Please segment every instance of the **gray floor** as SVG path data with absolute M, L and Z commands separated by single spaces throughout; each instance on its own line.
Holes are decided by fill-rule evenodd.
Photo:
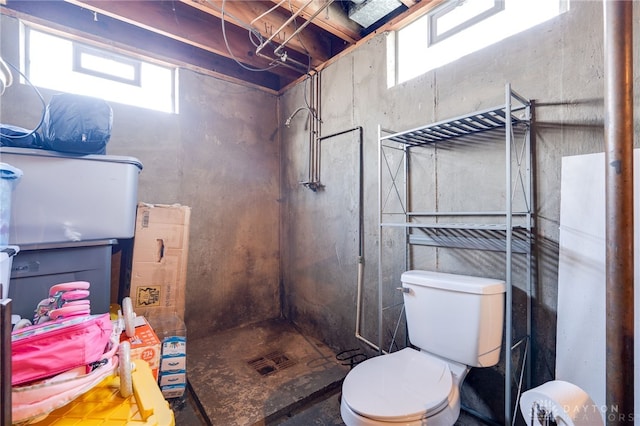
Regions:
M 180 407 L 174 407 L 177 425 L 193 425 L 199 410 L 202 424 L 233 426 L 271 424 L 284 424 L 307 407 L 323 401 L 327 396 L 338 393 L 343 379 L 348 371 L 348 366 L 342 366 L 331 349 L 318 341 L 301 334 L 288 321 L 277 319 L 231 330 L 188 342 L 187 349 L 188 380 L 192 392 Z M 323 422 L 318 424 L 342 424 L 319 420 Z
M 183 399 L 171 401 L 177 426 L 213 425 L 230 426 L 270 425 L 277 426 L 305 426 L 310 425 L 343 426 L 339 411 L 341 383 L 349 368 L 336 360 L 336 355 L 322 343 L 299 333 L 291 324 L 284 320 L 273 320 L 224 332 L 188 342 L 187 357 L 189 388 Z M 483 425 L 479 421 L 463 412 L 455 425 L 462 426 Z

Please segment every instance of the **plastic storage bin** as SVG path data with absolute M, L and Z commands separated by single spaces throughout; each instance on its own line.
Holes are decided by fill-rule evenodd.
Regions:
M 7 246 L 9 242 L 9 237 L 11 217 L 11 213 L 12 197 L 16 184 L 22 176 L 23 174 L 22 170 L 9 164 L 0 162 L 0 247 Z
M 52 248 L 30 249 L 23 246 L 19 254 L 14 257 L 11 273 L 11 285 L 9 289 L 9 296 L 12 300 L 12 312 L 26 319 L 32 319 L 37 304 L 48 296 L 50 287 L 59 283 L 75 281 L 87 281 L 91 284 L 89 298 L 91 305 L 91 314 L 109 313 L 111 284 L 111 264 L 112 246 L 116 240 L 106 240 L 87 243 L 83 246 L 60 246 Z
M 0 247 L 0 277 L 1 299 L 5 299 L 8 298 L 9 287 L 13 258 L 19 251 L 19 246 L 7 246 L 5 247 Z
M 1 147 L 0 154 L 1 159 L 22 170 L 24 174 L 19 185 L 13 193 L 12 209 L 13 213 L 9 231 L 9 244 L 21 245 L 126 238 L 132 238 L 134 234 L 137 199 L 138 178 L 143 165 L 136 159 L 131 157 L 100 155 L 71 156 L 52 151 L 23 148 Z

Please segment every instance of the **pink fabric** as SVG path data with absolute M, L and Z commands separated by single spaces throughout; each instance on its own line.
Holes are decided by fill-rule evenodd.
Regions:
M 52 376 L 65 371 L 103 359 L 112 331 L 112 324 L 108 314 L 75 317 L 24 328 L 12 333 L 12 386 Z

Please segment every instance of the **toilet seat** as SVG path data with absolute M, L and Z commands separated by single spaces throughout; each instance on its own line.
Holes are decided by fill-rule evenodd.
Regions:
M 344 380 L 342 398 L 352 411 L 361 416 L 378 421 L 387 422 L 406 422 L 432 416 L 449 405 L 448 397 L 451 392 L 453 383 L 451 371 L 448 364 L 442 360 L 411 348 L 406 348 L 397 352 L 369 359 L 355 367 Z

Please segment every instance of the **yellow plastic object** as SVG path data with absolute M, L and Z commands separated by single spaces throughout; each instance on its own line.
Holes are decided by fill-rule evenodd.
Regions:
M 134 360 L 135 368 L 132 374 L 134 394 L 127 398 L 121 397 L 119 391 L 119 378 L 114 375 L 107 378 L 99 385 L 65 406 L 52 412 L 41 421 L 33 424 L 40 425 L 70 426 L 75 425 L 106 425 L 110 426 L 123 425 L 140 425 L 175 426 L 175 421 L 173 412 L 164 398 L 154 378 L 148 363 L 142 360 Z
M 112 303 L 111 305 L 110 303 L 110 308 L 109 312 L 110 314 L 110 318 L 112 321 L 117 320 L 118 320 L 118 311 L 121 310 L 121 306 L 120 305 L 116 303 Z

